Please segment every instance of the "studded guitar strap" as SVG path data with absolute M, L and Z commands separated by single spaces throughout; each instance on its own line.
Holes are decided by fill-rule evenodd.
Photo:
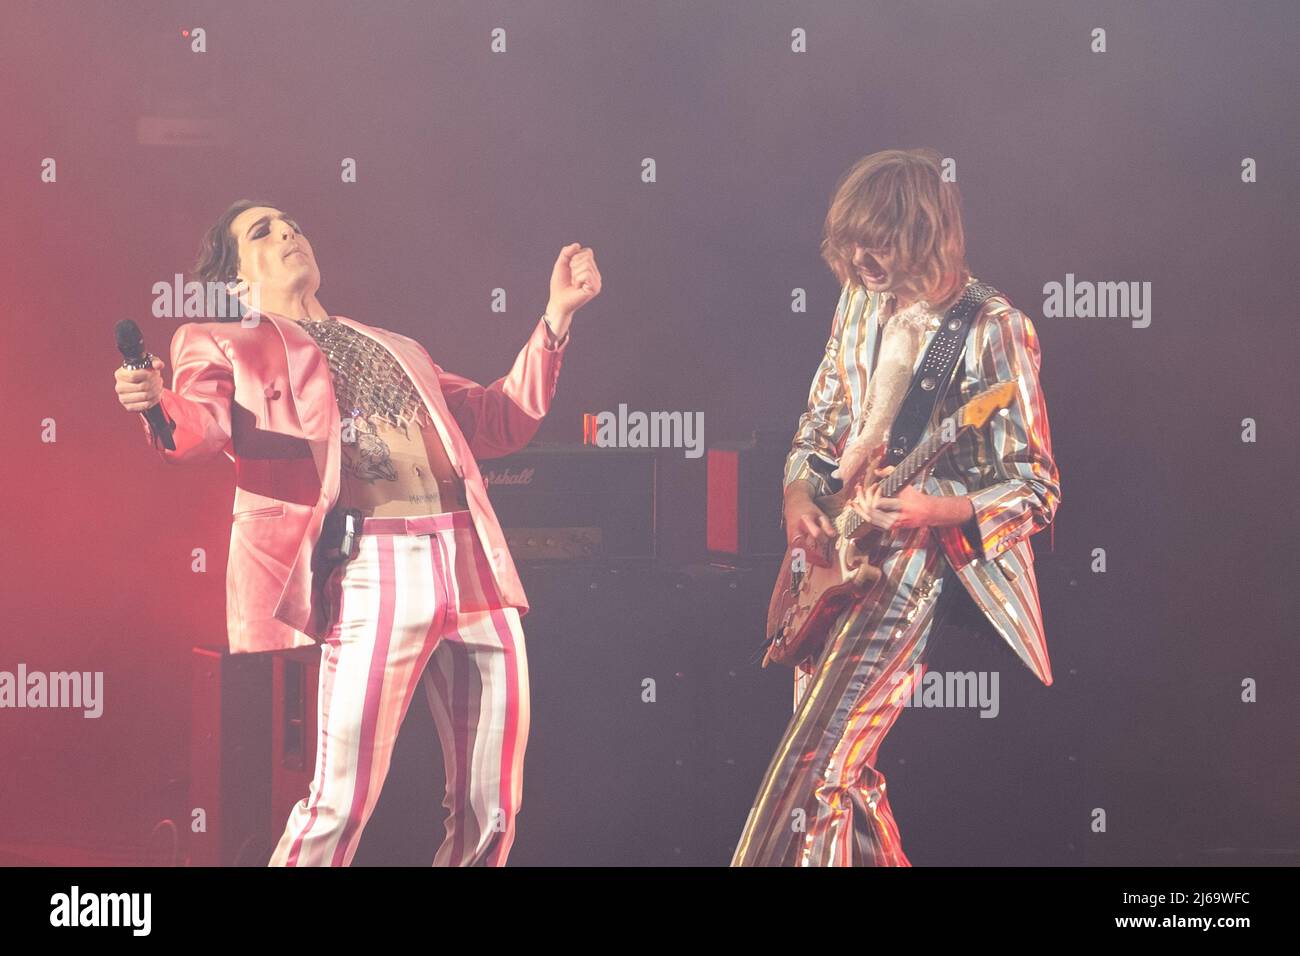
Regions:
M 889 445 L 882 465 L 896 465 L 916 446 L 933 414 L 942 401 L 951 383 L 954 368 L 964 352 L 969 330 L 982 305 L 990 298 L 1000 294 L 994 287 L 976 281 L 968 284 L 956 303 L 948 309 L 939 328 L 933 336 L 890 429 Z

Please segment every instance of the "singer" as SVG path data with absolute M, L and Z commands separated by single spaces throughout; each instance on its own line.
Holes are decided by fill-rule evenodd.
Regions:
M 254 288 L 261 296 L 242 320 L 193 322 L 179 326 L 171 341 L 172 388 L 163 388 L 161 359 L 142 370 L 117 369 L 116 390 L 122 407 L 138 413 L 160 404 L 174 430 L 174 451 L 163 448 L 146 421 L 143 430 L 165 462 L 193 462 L 224 454 L 235 463 L 235 489 L 227 580 L 227 628 L 232 654 L 320 644 L 319 727 L 314 778 L 306 798 L 295 805 L 269 864 L 288 866 L 349 865 L 385 780 L 399 728 L 418 686 L 432 712 L 447 766 L 445 835 L 433 865 L 503 865 L 513 842 L 529 723 L 529 688 L 521 617 L 529 607 L 475 461 L 510 454 L 530 441 L 552 400 L 573 314 L 601 291 L 593 250 L 573 243 L 561 249 L 551 274 L 548 305 L 507 375 L 486 386 L 441 369 L 416 340 L 326 312 L 316 296 L 322 279 L 311 243 L 293 219 L 269 204 L 243 200 L 233 204 L 207 232 L 194 272 L 200 281 L 222 281 L 242 303 Z

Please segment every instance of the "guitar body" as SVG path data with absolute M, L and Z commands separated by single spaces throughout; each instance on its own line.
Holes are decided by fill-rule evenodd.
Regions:
M 864 559 L 877 532 L 869 525 L 863 525 L 858 535 L 840 535 L 821 550 L 793 553 L 784 561 L 770 600 L 766 627 L 768 647 L 762 666 L 775 662 L 793 666 L 818 653 L 838 616 L 867 590 L 882 573 Z M 850 494 L 843 491 L 814 500 L 833 521 L 846 507 Z
M 769 605 L 766 628 L 766 651 L 762 667 L 774 662 L 796 667 L 820 651 L 838 616 L 880 578 L 881 572 L 865 560 L 881 533 L 848 504 L 869 475 L 875 475 L 886 454 L 883 446 L 871 452 L 865 465 L 856 468 L 838 493 L 814 499 L 836 528 L 837 534 L 824 548 L 807 552 L 793 547 L 782 566 Z M 962 432 L 983 427 L 994 413 L 1008 406 L 1016 394 L 1014 382 L 999 382 L 963 405 L 952 417 L 942 422 L 881 480 L 870 485 L 882 497 L 892 497 L 954 443 Z

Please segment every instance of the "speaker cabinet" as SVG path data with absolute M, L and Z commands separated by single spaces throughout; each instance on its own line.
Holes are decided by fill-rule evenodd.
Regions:
M 272 664 L 272 702 L 270 728 L 271 750 L 270 775 L 271 779 L 270 814 L 275 827 L 273 835 L 277 842 L 295 803 L 307 797 L 314 774 L 317 738 L 319 664 L 321 657 L 320 646 L 310 646 L 274 654 Z
M 270 737 L 267 730 L 270 719 L 271 662 L 266 655 L 248 654 L 231 655 L 225 647 L 196 646 L 192 652 L 192 699 L 190 795 L 191 813 L 202 809 L 207 826 L 199 833 L 185 820 L 192 866 L 256 865 L 266 861 L 255 859 L 268 834 Z
M 751 441 L 716 443 L 707 451 L 707 505 L 706 534 L 708 551 L 714 556 L 732 558 L 759 558 L 780 557 L 785 552 L 785 538 L 782 523 L 782 497 L 784 464 L 789 450 L 788 442 L 781 442 L 771 433 L 755 432 Z

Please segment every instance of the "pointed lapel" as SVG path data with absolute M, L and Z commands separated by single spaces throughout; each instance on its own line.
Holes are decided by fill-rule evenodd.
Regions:
M 337 494 L 340 456 L 339 440 L 341 425 L 327 359 L 310 335 L 296 322 L 286 317 L 261 312 L 261 316 L 273 325 L 280 337 L 285 351 L 288 382 L 296 414 L 315 461 L 324 500 L 332 503 Z
M 880 310 L 882 302 L 881 296 L 867 292 L 863 296 L 868 300 L 865 306 L 868 311 L 868 318 L 865 336 L 865 360 L 861 363 L 864 370 L 864 385 L 868 386 L 875 371 L 874 366 L 880 331 Z M 865 390 L 863 399 L 859 401 L 859 407 L 865 398 Z
M 329 375 L 327 358 L 308 333 L 295 321 L 267 313 L 263 313 L 280 335 L 286 355 L 289 384 L 296 411 L 305 436 L 312 439 L 329 437 L 330 429 L 329 415 L 334 399 L 332 380 Z M 327 390 L 330 403 L 325 405 L 321 400 Z

